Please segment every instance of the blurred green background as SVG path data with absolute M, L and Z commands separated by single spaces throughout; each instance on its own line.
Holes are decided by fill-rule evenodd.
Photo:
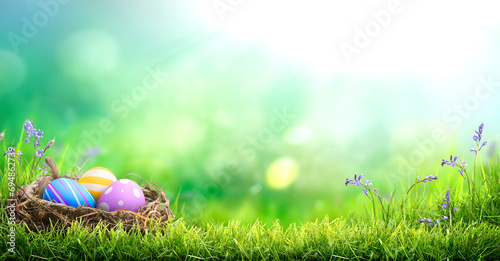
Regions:
M 244 222 L 281 220 L 283 224 L 321 218 L 326 214 L 335 217 L 363 208 L 366 199 L 360 189 L 344 186 L 344 179 L 362 171 L 385 196 L 391 193 L 395 185 L 411 182 L 416 175 L 437 174 L 443 181 L 456 182 L 458 174 L 440 166 L 441 159 L 457 153 L 471 161 L 472 131 L 483 122 L 490 152 L 494 150 L 499 139 L 500 85 L 500 18 L 495 11 L 498 4 L 492 0 L 476 3 L 400 1 L 397 10 L 391 13 L 387 1 L 336 3 L 325 1 L 200 0 L 196 1 L 101 1 L 97 2 L 42 0 L 0 1 L 0 130 L 6 130 L 5 146 L 18 142 L 24 120 L 31 119 L 44 133 L 43 145 L 56 136 L 56 145 L 46 153 L 58 162 L 64 157 L 63 172 L 69 172 L 76 162 L 84 171 L 94 166 L 108 167 L 119 178 L 134 173 L 163 187 L 170 199 L 178 198 L 187 215 L 218 220 L 240 219 Z M 346 55 L 347 45 L 357 51 Z M 33 155 L 26 145 L 24 155 Z

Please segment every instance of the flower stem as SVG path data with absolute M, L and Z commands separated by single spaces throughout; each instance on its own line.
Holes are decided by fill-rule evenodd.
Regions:
M 451 229 L 452 223 L 452 215 L 451 211 L 452 213 L 451 208 L 451 204 L 449 207 L 449 213 L 450 227 Z
M 464 180 L 465 178 L 468 184 L 469 195 L 470 193 L 471 195 L 470 180 L 470 179 L 468 175 L 467 170 L 466 171 L 465 167 L 461 167 L 461 168 L 467 177 L 466 179 L 464 176 Z
M 374 214 L 374 221 L 376 218 L 376 212 L 375 201 L 373 199 L 373 194 L 372 197 L 372 202 Z
M 32 169 L 30 173 L 29 172 L 29 177 L 27 178 L 31 179 L 32 173 L 34 172 L 34 168 L 36 159 L 36 144 L 35 140 L 33 140 L 34 152 L 34 156 L 32 164 Z
M 384 215 L 384 219 L 387 219 L 388 217 L 387 212 L 386 212 L 382 201 L 380 196 L 378 196 L 380 202 Z
M 35 167 L 35 168 L 38 167 L 39 164 L 42 158 L 42 156 L 41 156 L 38 161 Z M 43 154 L 45 154 L 46 149 L 44 149 Z
M 404 199 L 404 201 L 402 201 L 402 205 L 401 208 L 404 209 L 404 205 L 405 206 L 407 202 L 408 196 L 412 188 L 416 186 L 419 182 L 418 180 L 417 182 L 416 182 L 410 186 L 406 193 L 406 195 Z
M 406 196 L 408 196 L 410 191 L 415 185 L 419 183 L 420 182 L 415 182 L 417 183 L 412 184 L 409 188 L 406 193 Z
M 374 198 L 372 190 L 367 187 L 368 186 L 363 185 L 363 187 L 364 187 L 368 190 L 370 191 L 371 198 L 370 198 L 372 202 L 373 209 L 374 215 L 374 221 L 376 218 L 376 210 Z
M 476 153 L 474 163 L 474 172 L 473 189 L 473 193 L 472 203 L 474 206 L 474 200 L 476 192 L 476 170 L 478 154 L 479 150 L 479 145 L 478 148 L 476 151 Z M 480 144 L 480 140 L 479 138 L 479 142 Z

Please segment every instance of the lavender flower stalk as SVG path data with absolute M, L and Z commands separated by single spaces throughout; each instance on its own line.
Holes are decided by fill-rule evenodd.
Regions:
M 52 139 L 52 140 L 48 142 L 44 150 L 43 151 L 39 148 L 35 153 L 35 157 L 39 157 L 39 159 L 36 166 L 38 166 L 40 162 L 42 157 L 49 148 L 52 147 L 55 142 L 55 138 Z M 43 172 L 46 173 L 46 171 Z M 42 164 L 44 164 L 43 162 Z
M 371 180 L 366 180 L 364 185 L 361 181 L 363 174 L 361 173 L 358 177 L 355 173 L 354 179 L 351 179 L 347 178 L 345 184 L 346 186 L 350 184 L 352 185 L 356 185 L 359 189 L 359 186 L 362 186 L 364 188 L 363 191 L 364 193 L 372 202 L 374 214 L 374 218 L 376 218 L 376 213 L 374 197 L 372 191 L 372 190 L 368 187 L 372 185 Z M 367 194 L 370 193 L 370 195 Z
M 472 147 L 471 147 L 470 151 L 475 153 L 474 168 L 473 193 L 474 191 L 473 198 L 473 202 L 475 197 L 476 189 L 476 184 L 475 186 L 476 180 L 477 160 L 479 152 L 483 147 L 487 145 L 487 141 L 485 141 L 481 143 L 483 130 L 484 126 L 484 122 L 479 126 L 478 130 L 475 131 L 476 135 L 473 136 L 473 140 L 476 142 L 476 148 Z
M 383 212 L 385 217 L 388 218 L 388 215 L 384 207 L 384 205 L 382 201 L 381 196 L 377 189 L 375 188 L 373 188 L 373 191 L 378 198 L 381 205 L 382 209 Z
M 441 206 L 443 209 L 448 210 L 449 217 L 445 215 L 443 215 L 443 220 L 448 220 L 449 218 L 450 226 L 452 225 L 452 205 L 450 199 L 450 190 L 448 190 L 446 194 L 444 199 L 443 199 L 446 203 Z M 457 211 L 457 207 L 456 206 L 453 208 L 453 212 L 455 212 Z
M 418 220 L 419 222 L 427 225 L 432 226 L 435 224 L 431 218 L 424 218 L 426 217 L 423 218 Z M 439 219 L 437 219 L 435 221 L 437 225 L 439 223 Z
M 472 137 L 473 139 L 476 143 L 476 148 L 472 147 L 471 147 L 470 151 L 472 152 L 476 152 L 476 154 L 485 146 L 487 145 L 487 141 L 483 141 L 485 142 L 481 143 L 483 129 L 484 127 L 484 123 L 483 123 L 479 126 L 478 130 L 475 130 L 476 135 L 475 135 Z
M 450 192 L 449 189 L 446 193 L 445 197 L 443 200 L 446 202 L 440 207 L 448 211 L 448 216 L 445 215 L 440 219 L 444 221 L 449 219 L 450 225 L 451 227 L 452 225 L 452 211 L 453 213 L 457 211 L 457 207 L 455 206 L 452 210 L 452 206 L 450 198 Z M 431 226 L 435 225 L 434 224 L 439 224 L 440 220 L 438 219 L 435 220 L 435 223 L 433 221 L 431 218 L 427 218 L 423 217 L 423 218 L 418 220 L 418 222 Z
M 452 168 L 457 167 L 459 168 L 458 173 L 467 181 L 469 192 L 469 194 L 472 194 L 472 203 L 474 203 L 476 191 L 476 178 L 477 160 L 479 152 L 483 147 L 487 145 L 487 141 L 482 142 L 482 138 L 484 126 L 483 122 L 478 128 L 478 130 L 475 130 L 475 134 L 472 138 L 476 144 L 476 148 L 472 147 L 470 150 L 471 152 L 475 152 L 474 168 L 474 172 L 472 180 L 470 180 L 467 171 L 465 167 L 467 166 L 467 162 L 463 161 L 459 164 L 457 163 L 458 155 L 454 157 L 450 155 L 450 160 L 443 159 L 441 164 L 442 166 L 447 165 L 452 166 Z M 471 188 L 471 182 L 472 184 L 472 191 Z
M 423 179 L 419 176 L 417 176 L 417 179 L 415 183 L 411 186 L 410 187 L 407 191 L 406 195 L 408 195 L 412 188 L 416 186 L 417 184 L 421 183 L 425 183 L 433 181 L 438 179 L 438 177 L 433 175 L 426 175 Z
M 54 139 L 50 141 L 49 142 L 45 148 L 45 149 L 39 148 L 41 147 L 40 140 L 43 139 L 43 131 L 40 129 L 37 130 L 31 121 L 27 119 L 24 124 L 23 126 L 26 133 L 25 142 L 29 144 L 30 144 L 30 141 L 33 141 L 34 151 L 34 155 L 31 173 L 33 173 L 38 166 L 47 149 L 51 147 L 54 143 L 55 141 Z M 39 158 L 38 161 L 35 159 Z

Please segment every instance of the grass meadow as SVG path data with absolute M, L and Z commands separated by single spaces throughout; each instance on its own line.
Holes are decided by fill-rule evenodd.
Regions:
M 16 152 L 22 144 L 22 139 L 16 149 L 5 148 L 7 155 L 1 177 L 1 197 L 2 201 L 0 235 L 1 260 L 500 260 L 500 163 L 496 154 L 484 161 L 464 162 L 456 155 L 442 161 L 442 167 L 449 168 L 453 186 L 445 187 L 436 176 L 417 177 L 413 184 L 395 187 L 390 198 L 382 197 L 374 186 L 375 182 L 360 174 L 346 180 L 346 186 L 367 195 L 359 204 L 365 205 L 365 210 L 336 218 L 320 217 L 315 221 L 299 222 L 281 226 L 279 219 L 272 223 L 267 223 L 257 220 L 249 225 L 236 220 L 221 222 L 198 216 L 190 216 L 177 201 L 171 202 L 172 209 L 177 219 L 169 224 L 151 224 L 144 230 L 125 231 L 120 225 L 112 229 L 101 226 L 90 228 L 74 222 L 69 229 L 61 229 L 54 223 L 44 232 L 29 231 L 23 222 L 12 222 L 9 218 L 9 189 L 12 181 L 20 186 L 28 184 L 46 171 L 37 163 L 42 156 L 24 157 Z M 474 136 L 475 147 L 470 149 L 476 156 L 483 152 L 488 143 L 482 141 L 482 124 Z M 9 180 L 9 161 L 15 161 L 16 181 Z M 36 133 L 29 137 L 36 144 Z

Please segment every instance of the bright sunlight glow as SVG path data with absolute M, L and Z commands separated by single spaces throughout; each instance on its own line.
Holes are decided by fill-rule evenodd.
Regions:
M 499 22 L 498 16 L 494 14 L 495 10 L 484 11 L 480 4 L 451 1 L 441 1 L 434 3 L 432 10 L 426 4 L 415 1 L 372 1 L 368 3 L 359 0 L 339 2 L 322 0 L 300 1 L 287 1 L 283 0 L 269 1 L 260 0 L 246 1 L 242 0 L 240 4 L 226 13 L 223 22 L 216 16 L 210 16 L 214 25 L 237 38 L 269 46 L 279 54 L 291 57 L 316 72 L 322 73 L 341 72 L 350 72 L 380 75 L 390 73 L 413 72 L 429 77 L 439 75 L 457 73 L 468 61 L 473 62 L 480 53 L 494 50 L 494 46 L 487 46 L 485 38 L 492 29 L 486 26 Z M 388 10 L 391 2 L 398 2 L 398 12 L 391 14 L 386 26 L 378 22 L 380 29 L 376 35 L 369 36 L 369 43 L 350 56 L 352 61 L 348 62 L 340 46 L 342 42 L 353 45 L 357 33 L 356 28 L 365 31 L 367 24 L 377 22 L 375 15 Z M 458 63 L 449 63 L 454 59 Z M 443 20 L 443 13 L 448 19 Z

